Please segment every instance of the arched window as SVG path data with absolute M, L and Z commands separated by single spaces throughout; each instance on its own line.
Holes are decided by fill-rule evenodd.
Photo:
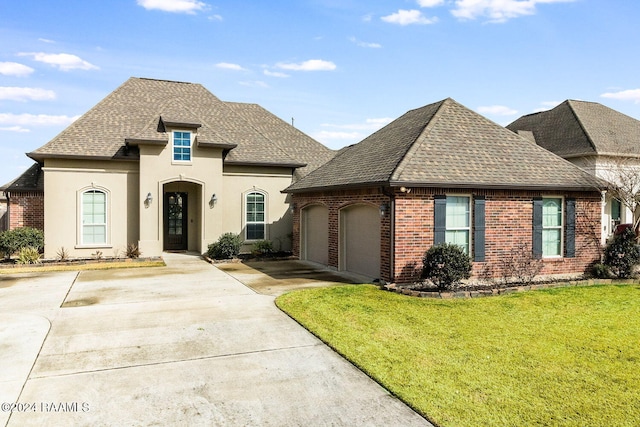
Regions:
M 82 211 L 81 215 L 82 221 L 82 244 L 86 245 L 91 244 L 107 244 L 107 196 L 105 192 L 98 190 L 89 190 L 82 193 Z
M 246 214 L 245 223 L 246 227 L 245 236 L 246 240 L 261 240 L 265 239 L 265 232 L 266 216 L 265 212 L 266 200 L 264 193 L 255 192 L 251 192 L 246 195 L 245 210 Z

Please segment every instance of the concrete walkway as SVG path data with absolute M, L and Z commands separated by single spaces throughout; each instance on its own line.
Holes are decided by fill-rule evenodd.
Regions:
M 425 420 L 327 347 L 274 306 L 274 296 L 262 295 L 196 257 L 182 254 L 164 254 L 168 267 L 55 273 L 0 275 L 0 402 L 5 402 L 0 413 L 0 425 L 149 426 L 171 425 L 210 426 L 281 426 L 430 425 Z M 12 409 L 5 404 L 18 403 Z

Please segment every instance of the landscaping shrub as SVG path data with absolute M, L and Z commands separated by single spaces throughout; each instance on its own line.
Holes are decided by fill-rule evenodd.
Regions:
M 40 253 L 38 249 L 33 247 L 24 247 L 19 250 L 17 261 L 16 259 L 17 264 L 36 264 L 40 263 Z
M 56 258 L 59 262 L 63 262 L 68 260 L 69 258 L 69 252 L 63 247 L 61 247 L 56 253 Z
M 133 243 L 129 243 L 126 248 L 126 249 L 125 253 L 127 258 L 136 259 L 137 257 L 138 259 L 141 254 L 138 245 L 137 245 Z
M 254 243 L 252 253 L 253 254 L 257 256 L 268 255 L 274 252 L 273 245 L 271 241 L 265 240 L 259 240 Z
M 207 255 L 209 258 L 216 259 L 228 259 L 236 257 L 239 254 L 241 245 L 240 235 L 229 232 L 221 235 L 217 242 L 213 243 L 208 246 Z
M 40 252 L 44 246 L 44 236 L 42 231 L 38 229 L 30 227 L 22 227 L 0 233 L 0 252 L 7 258 L 24 248 L 29 247 L 34 248 Z
M 591 274 L 594 278 L 605 279 L 610 277 L 610 271 L 608 266 L 602 263 L 595 263 L 591 268 Z
M 634 266 L 640 262 L 640 248 L 636 242 L 636 237 L 634 232 L 631 228 L 627 228 L 610 242 L 605 249 L 604 254 L 604 263 L 617 278 L 628 278 L 632 276 Z
M 423 258 L 423 265 L 422 278 L 430 279 L 438 288 L 442 290 L 451 288 L 462 280 L 470 277 L 471 273 L 471 261 L 469 257 L 458 245 L 447 243 L 441 243 L 430 248 L 425 254 Z

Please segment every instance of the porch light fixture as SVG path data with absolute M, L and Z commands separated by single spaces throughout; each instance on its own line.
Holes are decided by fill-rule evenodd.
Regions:
M 292 215 L 295 211 L 297 206 L 296 207 L 296 203 L 292 203 L 290 207 L 290 211 Z
M 152 204 L 153 198 L 151 193 L 150 191 L 147 195 L 145 200 L 144 201 L 145 207 L 147 208 Z
M 212 208 L 214 207 L 217 202 L 217 197 L 215 193 L 213 193 L 209 201 L 209 207 Z
M 381 204 L 379 207 L 380 213 L 380 217 L 383 218 L 385 217 L 389 209 L 389 205 L 385 203 L 386 204 Z

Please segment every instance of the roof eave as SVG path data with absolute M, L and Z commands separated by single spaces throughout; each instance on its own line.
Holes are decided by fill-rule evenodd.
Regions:
M 43 163 L 45 159 L 59 159 L 82 160 L 106 160 L 129 161 L 139 161 L 139 156 L 133 156 L 129 157 L 125 156 L 94 156 L 86 155 L 64 154 L 47 154 L 31 152 L 26 154 L 29 157 L 39 163 Z
M 125 143 L 132 146 L 147 145 L 166 146 L 168 143 L 168 139 L 157 139 L 147 138 L 149 139 L 141 138 L 125 138 Z
M 206 142 L 197 140 L 197 146 L 203 148 L 218 148 L 230 150 L 235 148 L 239 145 L 238 144 L 228 143 L 222 143 Z
M 225 160 L 224 165 L 243 166 L 257 166 L 274 167 L 297 168 L 302 168 L 308 165 L 305 163 L 296 163 L 290 162 L 292 163 L 282 162 L 267 162 L 251 161 Z
M 574 185 L 573 184 L 567 185 L 531 184 L 499 184 L 470 182 L 448 183 L 432 183 L 422 182 L 400 181 L 389 182 L 390 187 L 414 187 L 451 188 L 455 188 L 501 190 L 514 190 L 543 191 L 553 190 L 557 191 L 561 190 L 568 191 L 598 191 L 605 190 L 607 187 L 604 182 L 599 185 Z

